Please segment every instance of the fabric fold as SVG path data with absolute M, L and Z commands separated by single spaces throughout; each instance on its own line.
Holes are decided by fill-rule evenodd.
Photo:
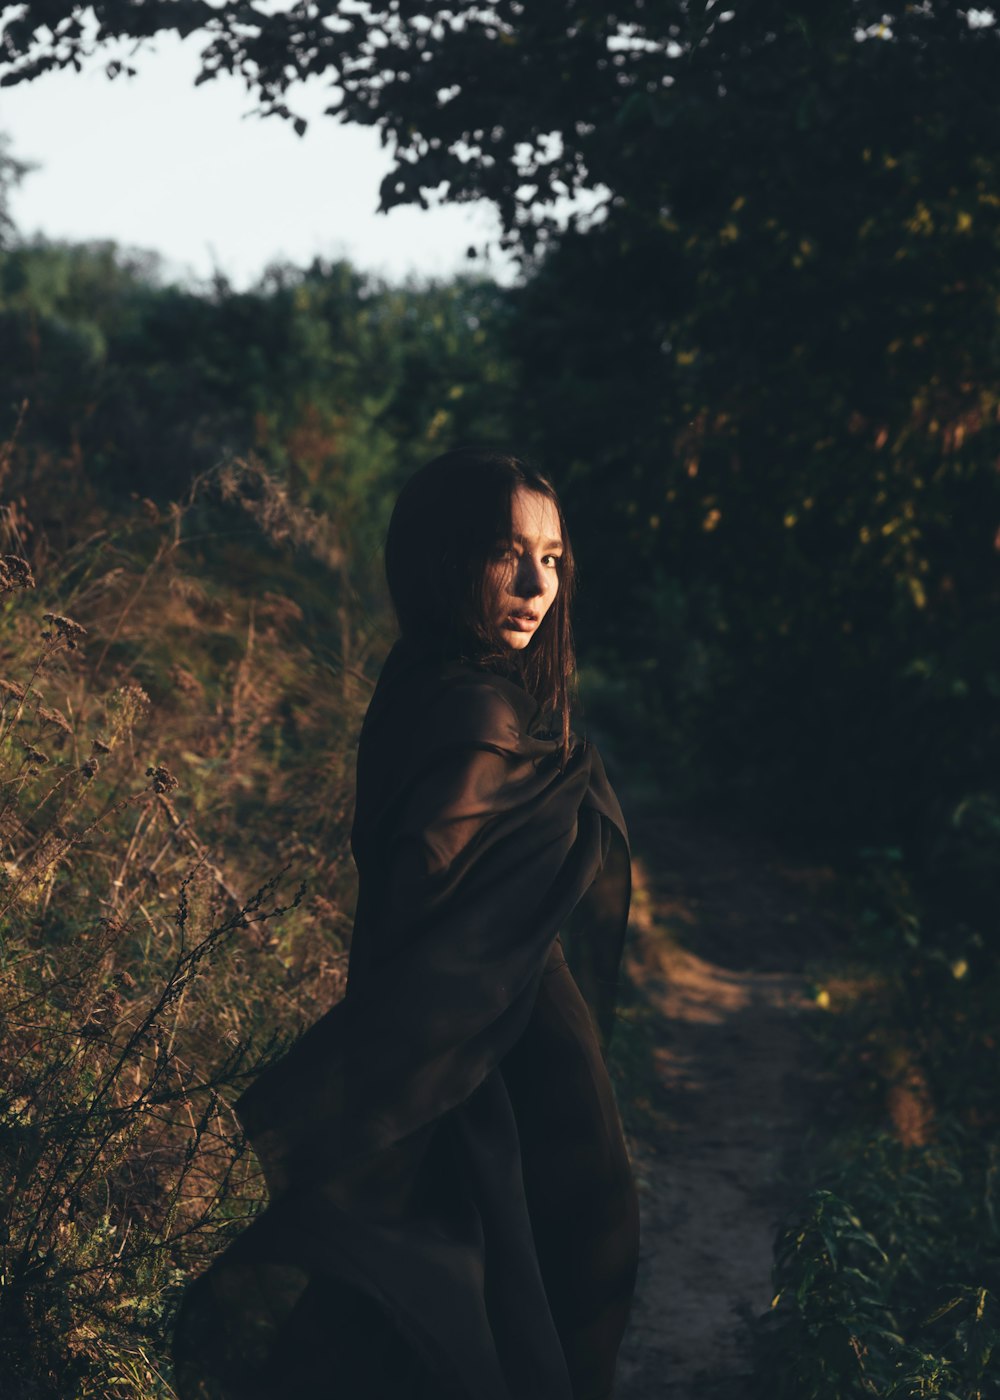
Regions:
M 181 1399 L 264 1395 L 279 1371 L 314 1366 L 318 1393 L 352 1400 L 367 1394 L 380 1336 L 399 1359 L 393 1400 L 428 1395 L 475 1400 L 588 1400 L 589 1378 L 575 1375 L 570 1332 L 597 1336 L 603 1307 L 612 1330 L 623 1325 L 634 1276 L 638 1218 L 621 1128 L 604 1064 L 611 1036 L 630 892 L 628 838 L 620 809 L 595 747 L 576 739 L 563 769 L 558 742 L 536 732 L 537 706 L 515 681 L 455 662 L 442 665 L 397 642 L 382 672 L 360 736 L 353 847 L 360 883 L 345 996 L 245 1090 L 233 1106 L 266 1176 L 269 1205 L 186 1291 L 173 1333 L 177 1383 Z M 566 1223 L 574 1237 L 601 1237 L 593 1267 L 615 1275 L 589 1284 L 594 1303 L 559 1286 L 560 1250 L 551 1243 L 545 1271 L 534 1238 L 546 1232 L 538 1214 L 553 1185 L 520 1128 L 535 1121 L 532 1080 L 517 1052 L 545 1022 L 535 1049 L 547 1094 L 577 1096 L 574 1132 L 601 1137 L 583 1218 Z M 371 1305 L 369 1336 L 337 1336 L 337 1315 L 304 1362 L 301 1318 L 323 1290 L 331 1301 L 352 1289 Z

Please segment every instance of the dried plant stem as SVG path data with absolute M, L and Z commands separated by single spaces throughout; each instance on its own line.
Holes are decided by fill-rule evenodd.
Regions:
M 147 799 L 148 793 L 130 794 L 108 807 L 92 821 L 68 838 L 61 838 L 65 843 L 58 853 L 45 863 L 47 865 L 64 855 L 111 816 L 131 805 Z M 11 891 L 8 900 L 0 909 L 0 917 L 8 913 L 16 902 L 28 880 L 37 872 L 37 868 L 30 865 Z M 46 837 L 55 829 L 51 825 L 38 839 L 35 846 L 35 851 L 44 850 L 43 843 Z
M 273 891 L 284 870 L 269 880 L 229 919 L 213 928 L 185 952 L 183 945 L 183 933 L 187 915 L 185 891 L 197 868 L 193 868 L 182 884 L 178 908 L 178 920 L 182 933 L 182 943 L 160 994 L 128 1037 L 89 1103 L 87 1113 L 68 1136 L 43 1188 L 27 1228 L 15 1273 L 22 1276 L 28 1268 L 36 1246 L 51 1230 L 63 1200 L 71 1199 L 97 1163 L 110 1137 L 118 1130 L 115 1126 L 101 1138 L 82 1166 L 74 1171 L 70 1164 L 90 1118 L 114 1087 L 128 1059 L 150 1037 L 157 1041 L 157 1056 L 151 1081 L 133 1107 L 134 1112 L 144 1103 L 169 1062 L 162 1043 L 158 1019 L 177 998 L 195 974 L 200 963 L 236 931 L 252 922 L 266 921 L 300 904 L 305 887 L 301 883 L 291 904 L 259 912 L 265 896 Z
M 0 485 L 4 481 L 9 470 L 15 445 L 22 428 L 29 406 L 29 400 L 26 396 L 20 403 L 17 419 L 7 439 L 0 446 Z M 17 546 L 23 550 L 24 545 L 16 531 L 12 531 L 5 520 L 5 527 Z
M 140 809 L 130 841 L 118 870 L 118 874 L 110 883 L 111 895 L 109 900 L 112 911 L 116 908 L 120 899 L 120 891 L 123 885 L 126 872 L 134 855 L 143 826 L 145 821 L 151 828 L 155 819 L 155 813 L 151 805 Z
M 0 747 L 7 740 L 14 727 L 19 721 L 28 697 L 32 693 L 35 681 L 46 663 L 50 660 L 53 654 L 59 650 L 63 639 L 58 634 L 44 645 L 35 662 L 27 683 L 23 689 L 23 694 L 19 697 L 15 711 L 0 731 Z
M 153 558 L 144 571 L 137 586 L 130 594 L 119 615 L 112 631 L 105 641 L 98 659 L 91 668 L 93 676 L 100 675 L 109 650 L 117 639 L 127 618 L 132 611 L 153 575 L 165 557 L 177 548 L 178 536 L 173 539 L 161 542 Z

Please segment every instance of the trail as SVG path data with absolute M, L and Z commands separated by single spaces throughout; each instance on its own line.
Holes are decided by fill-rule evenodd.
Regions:
M 652 1058 L 640 1129 L 628 1129 L 629 1146 L 639 1185 L 642 1238 L 637 1291 L 619 1362 L 615 1400 L 748 1400 L 750 1363 L 746 1320 L 767 1310 L 772 1296 L 771 1271 L 775 1232 L 795 1196 L 796 1157 L 811 1119 L 810 1098 L 820 1089 L 805 1020 L 818 1013 L 805 970 L 808 959 L 828 953 L 837 935 L 816 900 L 831 872 L 791 867 L 755 836 L 729 838 L 633 806 L 630 815 L 635 856 L 635 898 L 626 952 L 623 1002 L 649 1019 Z

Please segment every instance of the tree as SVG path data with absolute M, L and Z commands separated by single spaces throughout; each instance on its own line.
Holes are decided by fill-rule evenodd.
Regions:
M 345 120 L 378 125 L 398 160 L 382 187 L 382 207 L 423 200 L 433 190 L 455 200 L 486 197 L 497 203 L 509 242 L 530 250 L 540 232 L 551 231 L 552 204 L 584 187 L 606 189 L 605 207 L 622 202 L 658 218 L 664 205 L 689 207 L 708 193 L 708 179 L 723 152 L 692 182 L 688 138 L 728 132 L 738 140 L 726 173 L 736 177 L 755 135 L 743 123 L 749 101 L 762 122 L 788 115 L 784 94 L 792 94 L 797 122 L 803 130 L 832 115 L 822 75 L 838 67 L 845 88 L 877 69 L 893 91 L 900 76 L 928 67 L 989 77 L 996 57 L 996 31 L 948 5 L 892 0 L 840 0 L 822 7 L 772 0 L 735 10 L 718 10 L 714 0 L 628 0 L 613 11 L 587 0 L 538 7 L 516 0 L 429 7 L 416 0 L 306 0 L 275 13 L 250 4 L 211 5 L 202 0 L 108 0 L 98 5 L 57 7 L 28 0 L 2 30 L 3 85 L 29 80 L 54 67 L 75 66 L 92 50 L 133 41 L 139 46 L 163 30 L 207 35 L 199 83 L 225 73 L 240 74 L 264 111 L 304 124 L 288 103 L 298 82 L 329 75 L 339 94 L 329 110 Z M 108 60 L 108 74 L 135 73 L 130 56 Z
M 37 167 L 33 163 L 20 161 L 10 154 L 10 139 L 0 133 L 0 249 L 6 247 L 16 237 L 16 228 L 10 210 L 10 198 L 13 191 L 18 187 L 24 176 Z

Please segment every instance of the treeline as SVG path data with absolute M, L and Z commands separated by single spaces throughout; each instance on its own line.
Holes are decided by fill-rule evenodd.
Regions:
M 228 456 L 254 454 L 305 506 L 325 511 L 344 534 L 344 545 L 359 563 L 380 537 L 387 496 L 420 461 L 456 437 L 498 437 L 507 433 L 511 370 L 499 350 L 498 323 L 506 312 L 500 292 L 482 280 L 419 290 L 382 286 L 342 262 L 301 269 L 273 265 L 249 293 L 234 292 L 221 276 L 203 293 L 159 283 L 156 258 L 120 253 L 112 244 L 74 246 L 41 243 L 8 248 L 0 263 L 0 331 L 4 370 L 4 429 L 9 438 L 23 402 L 26 412 L 9 461 L 19 480 L 62 483 L 55 499 L 64 500 L 66 490 L 88 493 L 106 509 L 133 493 L 163 502 L 181 497 L 195 475 Z
M 822 375 L 749 356 L 710 395 L 690 366 L 711 349 L 668 351 L 631 314 L 646 287 L 664 295 L 653 258 L 620 250 L 610 229 L 567 241 L 524 288 L 506 291 L 474 278 L 435 288 L 382 288 L 344 264 L 271 268 L 253 291 L 238 294 L 220 280 L 204 294 L 158 284 L 148 268 L 108 247 L 11 247 L 0 262 L 0 327 L 11 482 L 29 483 L 48 530 L 87 500 L 108 509 L 133 494 L 163 503 L 181 497 L 194 476 L 228 456 L 254 455 L 302 505 L 326 513 L 339 538 L 342 598 L 383 609 L 377 552 L 394 489 L 421 460 L 459 441 L 505 442 L 533 453 L 563 488 L 582 557 L 581 644 L 589 656 L 642 692 L 658 739 L 671 752 L 670 782 L 687 796 L 730 801 L 757 821 L 851 847 L 902 842 L 922 865 L 950 817 L 998 756 L 996 615 L 997 405 L 993 385 L 969 345 L 949 377 L 921 351 L 904 371 L 906 339 L 887 326 L 864 358 L 843 345 Z M 776 276 L 755 324 L 789 363 L 816 354 L 842 287 L 824 279 L 831 305 L 805 313 Z M 767 260 L 751 250 L 731 272 L 731 288 L 743 287 Z M 718 321 L 719 359 L 733 329 Z M 708 298 L 688 316 L 708 317 Z

